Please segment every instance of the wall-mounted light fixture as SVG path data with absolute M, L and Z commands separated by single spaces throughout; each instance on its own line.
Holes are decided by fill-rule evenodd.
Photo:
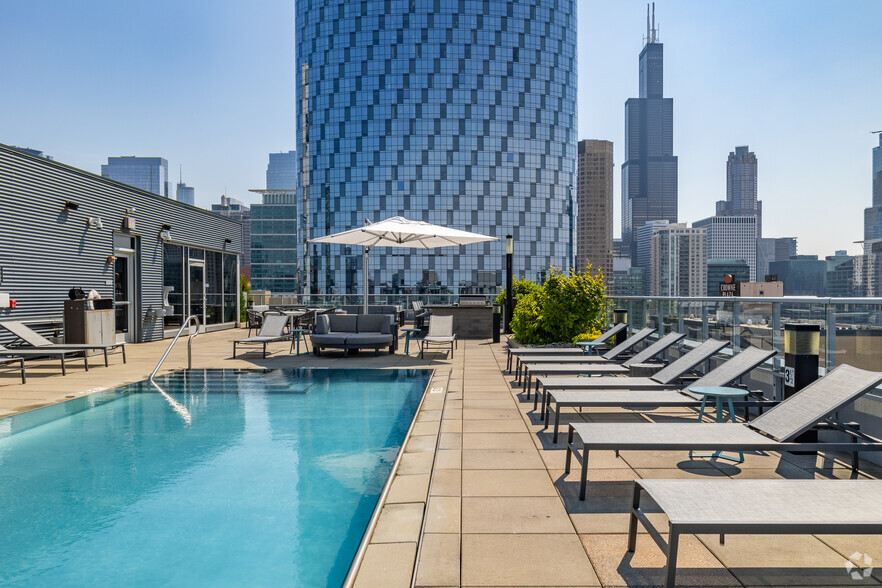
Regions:
M 232 239 L 228 238 L 224 238 L 224 243 L 226 244 L 230 244 L 232 243 Z
M 68 200 L 64 202 L 64 208 L 68 210 L 77 210 L 80 206 L 76 203 Z
M 114 264 L 117 258 L 113 255 L 108 255 L 106 259 L 106 263 L 109 264 Z
M 164 229 L 159 232 L 159 237 L 162 241 L 166 241 L 166 242 L 171 240 L 171 234 L 169 229 Z M 162 226 L 166 226 L 168 225 L 164 225 Z
M 97 229 L 101 229 L 103 228 L 103 224 L 100 218 L 101 217 L 89 217 L 88 220 L 88 225 L 93 228 Z
M 161 229 L 164 230 L 169 230 L 172 228 L 171 225 L 163 223 L 161 226 Z

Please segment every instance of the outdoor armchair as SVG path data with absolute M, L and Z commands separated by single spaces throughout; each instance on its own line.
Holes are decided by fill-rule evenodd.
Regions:
M 453 316 L 440 316 L 434 315 L 429 320 L 428 334 L 420 340 L 420 357 L 423 358 L 424 352 L 429 345 L 438 345 L 444 347 L 449 346 L 450 352 L 450 356 L 452 359 L 454 347 L 456 344 L 456 337 L 453 331 Z
M 267 355 L 267 345 L 270 343 L 285 340 L 291 340 L 293 349 L 293 342 L 292 333 L 285 333 L 290 320 L 287 315 L 268 312 L 263 315 L 263 323 L 257 335 L 243 339 L 233 341 L 233 358 L 236 358 L 237 346 L 242 345 L 261 345 L 264 360 Z

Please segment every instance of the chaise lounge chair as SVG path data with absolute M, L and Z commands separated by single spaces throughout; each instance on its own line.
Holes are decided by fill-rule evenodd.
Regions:
M 706 398 L 688 391 L 691 386 L 726 386 L 738 380 L 775 355 L 777 350 L 764 350 L 754 347 L 749 347 L 680 390 L 590 390 L 586 391 L 562 390 L 548 391 L 545 406 L 546 412 L 544 418 L 546 429 L 553 411 L 554 419 L 552 442 L 557 443 L 561 409 L 568 407 L 612 407 L 629 408 L 652 407 L 697 407 L 702 405 Z
M 677 389 L 683 387 L 681 382 L 697 366 L 707 361 L 716 353 L 730 343 L 714 339 L 709 339 L 663 368 L 651 377 L 617 377 L 613 376 L 587 377 L 540 377 L 536 379 L 537 384 L 536 397 L 533 402 L 536 410 L 540 389 L 543 393 L 543 413 L 545 408 L 545 395 L 549 389 L 567 389 L 590 390 L 612 389 L 643 390 Z M 529 399 L 530 388 L 528 381 L 527 398 Z
M 882 383 L 882 373 L 863 370 L 849 365 L 842 365 L 751 421 L 740 423 L 722 422 L 700 423 L 570 423 L 566 453 L 565 472 L 569 473 L 573 454 L 581 461 L 580 500 L 584 500 L 586 492 L 588 456 L 591 450 L 703 450 L 726 451 L 839 451 L 852 454 L 852 469 L 857 472 L 859 451 L 882 451 L 882 442 L 847 426 L 827 419 L 830 415 Z M 795 439 L 801 434 L 816 427 L 835 429 L 851 437 L 850 442 L 800 442 Z
M 584 353 L 532 354 L 524 354 L 517 357 L 516 380 L 520 381 L 523 363 L 571 363 L 598 364 L 621 363 L 630 357 L 629 353 L 637 345 L 654 333 L 655 329 L 647 327 L 617 345 L 602 355 L 588 355 Z
M 266 313 L 263 318 L 263 322 L 257 335 L 243 339 L 233 341 L 233 358 L 236 359 L 237 345 L 261 345 L 264 360 L 267 355 L 267 346 L 269 343 L 291 339 L 292 351 L 293 349 L 293 340 L 292 333 L 284 333 L 289 323 L 289 316 L 281 314 Z
M 22 384 L 26 383 L 26 377 L 24 357 L 2 357 L 2 354 L 5 349 L 4 347 L 0 346 L 0 367 L 6 366 L 7 364 L 14 363 L 18 363 L 21 376 Z
M 527 354 L 540 354 L 547 353 L 551 354 L 568 353 L 573 353 L 584 354 L 584 350 L 572 348 L 557 349 L 553 348 L 541 348 L 521 347 L 513 348 L 509 347 L 508 351 L 507 370 L 510 372 L 512 368 L 512 358 Z M 627 328 L 627 323 L 619 323 L 614 326 L 593 340 L 597 343 L 603 343 Z
M 524 358 L 519 366 L 524 372 L 527 383 L 527 392 L 529 397 L 532 378 L 536 376 L 588 375 L 592 376 L 609 375 L 629 375 L 631 371 L 631 366 L 639 365 L 648 362 L 685 337 L 683 334 L 672 332 L 633 356 L 620 362 L 612 361 L 587 361 L 581 362 L 573 357 L 564 358 L 549 356 L 544 356 L 540 358 Z M 665 365 L 658 363 L 659 369 Z
M 0 322 L 0 326 L 28 345 L 28 348 L 44 350 L 53 350 L 71 352 L 82 351 L 85 359 L 86 366 L 88 370 L 88 359 L 86 351 L 97 350 L 103 352 L 106 367 L 109 366 L 109 351 L 117 348 L 121 349 L 123 362 L 126 363 L 125 342 L 106 344 L 81 344 L 65 343 L 57 344 L 47 339 L 21 322 L 6 320 Z
M 26 383 L 26 378 L 24 360 L 28 358 L 51 357 L 59 357 L 61 364 L 62 375 L 66 375 L 66 356 L 81 353 L 79 350 L 65 350 L 50 348 L 45 349 L 25 348 L 6 348 L 0 344 L 0 361 L 6 361 L 2 356 L 6 357 L 13 360 L 20 360 L 22 383 Z M 88 363 L 83 353 L 85 369 L 88 371 Z
M 638 521 L 642 523 L 652 538 L 666 555 L 664 587 L 671 588 L 675 583 L 679 537 L 684 534 L 720 534 L 721 543 L 726 534 L 882 534 L 882 511 L 878 508 L 882 500 L 882 480 L 755 480 L 751 479 L 699 480 L 635 480 L 628 536 L 628 552 L 633 553 L 636 549 Z M 641 507 L 641 496 L 646 493 L 668 518 L 668 538 L 667 543 Z
M 439 345 L 445 347 L 449 346 L 451 359 L 453 356 L 454 345 L 456 344 L 456 337 L 453 331 L 453 315 L 443 316 L 434 315 L 429 318 L 428 334 L 420 340 L 420 358 L 423 358 L 427 345 Z

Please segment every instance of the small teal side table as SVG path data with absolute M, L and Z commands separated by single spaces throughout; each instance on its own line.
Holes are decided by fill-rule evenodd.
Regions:
M 594 348 L 605 344 L 605 342 L 589 341 L 582 341 L 575 344 L 582 348 L 583 354 L 592 355 Z
M 301 335 L 302 333 L 304 344 L 305 349 L 309 341 L 308 340 L 306 334 L 311 331 L 308 329 L 294 329 L 290 331 L 294 337 L 294 341 L 296 341 L 296 355 L 300 356 L 300 345 Z
M 711 386 L 694 386 L 688 388 L 689 391 L 702 396 L 702 402 L 699 413 L 698 422 L 702 421 L 708 399 L 712 397 L 715 401 L 715 422 L 726 422 L 723 413 L 723 400 L 725 399 L 728 405 L 728 410 L 731 422 L 735 423 L 736 421 L 732 398 L 743 398 L 748 395 L 748 391 L 743 389 L 729 387 Z M 697 453 L 689 452 L 689 457 L 715 457 L 730 460 L 740 464 L 744 461 L 743 452 L 739 451 L 737 457 L 725 454 L 720 450 L 710 453 Z
M 409 356 L 409 344 L 411 337 L 411 333 L 419 333 L 422 329 L 412 328 L 405 328 L 407 329 L 402 329 L 405 333 L 405 354 Z

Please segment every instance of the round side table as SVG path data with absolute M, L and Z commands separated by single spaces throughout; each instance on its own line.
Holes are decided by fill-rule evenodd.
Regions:
M 417 332 L 418 334 L 422 329 L 414 328 L 406 328 L 401 330 L 405 332 L 406 339 L 405 340 L 405 354 L 409 356 L 409 343 L 413 332 L 415 338 Z
M 589 341 L 581 341 L 576 343 L 576 345 L 582 348 L 583 354 L 592 355 L 594 348 L 605 344 L 605 342 Z
M 712 386 L 693 386 L 688 388 L 690 392 L 702 396 L 702 402 L 698 418 L 698 423 L 702 421 L 708 399 L 715 399 L 715 421 L 719 423 L 726 420 L 723 415 L 723 400 L 727 402 L 728 413 L 732 423 L 736 422 L 732 398 L 745 398 L 748 394 L 747 390 L 732 387 Z M 699 453 L 689 452 L 689 457 L 715 457 L 734 461 L 741 464 L 744 460 L 743 452 L 739 451 L 737 456 L 724 454 L 721 449 L 712 453 Z

